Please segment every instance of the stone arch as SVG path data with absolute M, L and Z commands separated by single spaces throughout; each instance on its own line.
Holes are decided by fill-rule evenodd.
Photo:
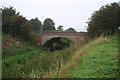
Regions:
M 75 43 L 75 41 L 68 37 L 57 36 L 55 37 L 51 37 L 44 41 L 43 45 L 50 40 L 57 38 L 63 38 L 68 40 L 74 43 Z

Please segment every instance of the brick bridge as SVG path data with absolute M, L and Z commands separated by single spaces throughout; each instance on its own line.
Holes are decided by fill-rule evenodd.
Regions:
M 52 39 L 55 38 L 62 37 L 60 38 L 65 38 L 69 40 L 74 42 L 75 44 L 79 44 L 86 40 L 87 38 L 87 33 L 85 32 L 48 32 L 44 33 L 37 35 L 36 41 L 38 45 L 44 45 L 47 41 Z

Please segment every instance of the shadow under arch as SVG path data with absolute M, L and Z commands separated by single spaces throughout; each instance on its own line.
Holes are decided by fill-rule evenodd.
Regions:
M 61 50 L 75 44 L 75 42 L 68 38 L 64 37 L 55 37 L 48 39 L 44 44 L 44 46 L 51 52 L 52 51 Z

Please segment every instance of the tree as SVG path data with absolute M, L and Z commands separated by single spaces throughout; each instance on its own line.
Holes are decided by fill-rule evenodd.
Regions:
M 61 25 L 60 24 L 58 28 L 57 26 L 57 30 L 59 31 L 63 31 L 63 26 Z
M 29 21 L 32 25 L 32 27 L 35 32 L 40 33 L 42 25 L 40 21 L 39 22 L 38 18 L 34 18 L 36 19 L 32 19 Z
M 16 16 L 20 15 L 18 14 L 20 13 L 15 11 L 17 10 L 13 9 L 13 7 L 9 6 L 11 7 L 6 7 L 0 8 L 0 9 L 2 12 L 2 32 L 6 33 L 10 33 L 10 25 L 11 17 Z
M 14 35 L 12 36 L 19 35 L 20 35 L 20 25 L 24 24 L 24 23 L 28 21 L 24 18 L 26 17 L 20 16 L 13 16 L 10 18 L 9 29 L 9 34 Z
M 120 25 L 119 18 L 120 20 L 120 6 L 116 3 L 111 3 L 109 6 L 108 4 L 106 5 L 101 7 L 100 10 L 97 11 L 92 14 L 92 16 L 88 22 L 88 26 L 87 30 L 89 35 L 91 36 L 89 37 L 99 37 L 100 35 L 104 35 L 104 36 L 108 35 L 112 35 L 116 33 L 117 30 Z
M 20 26 L 20 35 L 23 39 L 28 40 L 32 39 L 31 38 L 30 33 L 32 30 L 32 25 L 28 22 L 25 23 L 21 25 Z
M 70 27 L 71 28 L 66 29 L 66 32 L 76 32 L 75 29 Z
M 24 17 L 19 15 L 20 14 L 15 12 L 17 11 L 14 9 L 12 8 L 14 7 L 10 7 L 6 8 L 8 7 L 3 7 L 3 10 L 1 7 L 2 15 L 3 15 L 2 19 L 3 23 L 2 28 L 3 29 L 2 32 L 5 33 L 9 34 L 13 36 L 19 36 L 24 39 L 27 40 L 34 41 L 36 34 L 35 34 L 33 30 L 32 32 L 32 26 L 28 20 Z
M 43 25 L 43 30 L 46 31 L 52 31 L 56 30 L 54 24 L 55 26 L 55 24 L 52 19 L 48 18 L 44 20 Z

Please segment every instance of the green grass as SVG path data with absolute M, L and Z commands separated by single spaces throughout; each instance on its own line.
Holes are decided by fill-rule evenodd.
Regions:
M 39 46 L 34 46 L 30 44 L 31 43 L 25 41 L 21 39 L 22 40 L 18 40 L 20 43 L 21 44 L 17 46 L 15 45 L 10 46 L 7 48 L 3 48 L 2 51 L 2 74 L 3 78 L 13 78 L 17 77 L 15 78 L 27 76 L 30 72 L 33 64 L 32 63 L 33 59 L 35 59 L 37 57 L 43 55 L 41 54 L 46 54 L 44 53 L 48 51 L 43 47 L 41 46 L 37 47 Z M 10 37 L 12 36 L 7 35 L 3 35 L 3 40 L 8 40 L 13 37 Z
M 43 47 L 36 47 L 31 45 L 27 42 L 23 41 L 20 41 L 22 45 L 23 46 L 16 46 L 14 45 L 8 48 L 3 50 L 4 57 L 3 58 L 2 62 L 3 70 L 2 72 L 3 78 L 59 78 L 57 77 L 61 78 L 65 77 L 66 78 L 116 78 L 118 75 L 118 40 L 117 36 L 113 36 L 111 37 L 104 38 L 102 37 L 97 39 L 82 47 L 78 50 L 78 48 L 80 47 L 71 45 L 70 47 L 63 50 L 51 52 L 47 52 Z
M 86 48 L 84 48 L 85 55 L 81 57 L 78 57 L 76 61 L 77 64 L 73 70 L 69 70 L 67 74 L 65 75 L 69 75 L 66 77 L 77 78 L 117 78 L 118 76 L 118 40 L 117 36 L 113 36 L 111 37 L 98 39 L 94 41 L 89 44 L 88 44 Z
M 38 77 L 38 78 L 45 77 L 43 78 L 49 77 L 51 73 L 55 73 L 58 72 L 59 69 L 66 64 L 67 64 L 67 63 L 71 58 L 76 50 L 74 46 L 72 46 L 63 50 L 53 52 L 49 52 L 41 56 L 35 57 L 37 58 L 33 60 L 33 66 L 34 64 L 33 70 L 29 76 L 29 77 L 33 78 Z M 54 76 L 50 76 L 53 77 L 54 79 Z
M 12 78 L 17 77 L 22 77 L 24 72 L 25 72 L 25 76 L 24 74 L 25 77 L 29 72 L 30 74 L 31 69 L 33 65 L 32 63 L 33 59 L 34 59 L 39 56 L 40 56 L 46 52 L 43 48 L 37 48 L 33 47 L 35 48 L 31 48 L 21 51 L 20 52 L 18 48 L 18 52 L 17 52 L 13 55 L 9 55 L 2 60 L 3 68 L 3 77 L 8 77 L 9 78 L 14 77 Z M 15 48 L 16 49 L 15 47 L 13 50 L 13 52 Z M 9 48 L 8 51 L 10 51 Z
M 12 45 L 11 47 L 5 48 L 3 50 L 2 55 L 3 53 L 2 68 L 3 66 L 2 70 L 2 74 L 3 78 L 32 78 L 37 77 L 42 78 L 40 77 L 45 77 L 49 74 L 48 73 L 56 71 L 56 70 L 62 66 L 62 65 L 67 63 L 76 50 L 77 49 L 73 46 L 70 47 L 63 50 L 52 52 L 47 52 L 47 50 L 43 47 L 33 46 L 29 44 L 30 43 L 22 40 L 20 41 L 19 41 L 21 45 L 20 46 Z
M 34 49 L 29 52 L 24 52 L 24 53 L 13 56 L 8 57 L 6 58 L 2 61 L 3 65 L 3 77 L 6 78 L 31 78 L 40 77 L 38 78 L 45 77 L 47 75 L 48 75 L 49 72 L 53 72 L 57 70 L 59 67 L 60 69 L 62 65 L 67 63 L 71 57 L 74 51 L 75 51 L 74 46 L 67 48 L 64 50 L 53 52 L 48 52 L 47 54 L 47 52 L 43 54 L 40 54 L 40 51 L 36 51 L 39 49 Z

